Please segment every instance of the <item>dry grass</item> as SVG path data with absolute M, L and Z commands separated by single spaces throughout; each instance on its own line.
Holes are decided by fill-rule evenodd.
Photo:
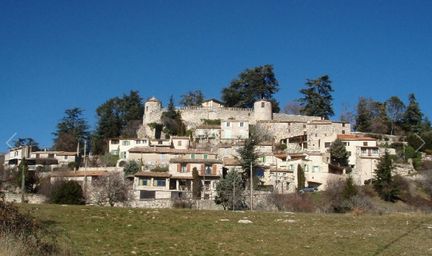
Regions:
M 416 213 L 373 215 L 367 214 L 320 214 L 249 212 L 203 211 L 174 209 L 170 210 L 161 210 L 80 206 L 38 205 L 22 205 L 21 209 L 33 211 L 33 215 L 50 222 L 68 236 L 72 247 L 82 255 L 285 255 L 421 255 L 432 255 L 432 215 Z M 253 224 L 239 224 L 238 220 L 246 218 L 252 220 Z M 220 221 L 226 218 L 230 221 Z

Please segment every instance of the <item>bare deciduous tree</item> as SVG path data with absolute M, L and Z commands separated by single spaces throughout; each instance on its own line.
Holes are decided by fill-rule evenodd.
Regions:
M 128 201 L 130 194 L 130 186 L 131 188 L 130 182 L 126 181 L 121 173 L 114 172 L 104 177 L 101 177 L 96 180 L 92 182 L 92 186 L 89 192 L 90 199 L 99 205 L 104 205 L 107 203 L 111 206 L 115 206 L 115 203 Z

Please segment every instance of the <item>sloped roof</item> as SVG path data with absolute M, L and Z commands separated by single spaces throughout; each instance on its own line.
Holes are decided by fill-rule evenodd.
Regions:
M 217 154 L 212 152 L 196 149 L 179 149 L 171 148 L 145 147 L 135 147 L 130 149 L 129 150 L 130 153 L 150 153 L 171 154 L 210 154 L 215 155 Z
M 54 172 L 49 174 L 50 177 L 75 177 L 94 176 L 106 176 L 110 173 L 107 171 L 63 171 L 59 172 Z
M 376 139 L 374 138 L 361 135 L 351 134 L 339 134 L 338 133 L 337 138 L 343 141 L 376 141 Z
M 167 178 L 172 177 L 170 176 L 172 175 L 167 172 L 156 172 L 142 171 L 144 172 L 139 172 L 134 175 L 137 177 L 160 177 Z

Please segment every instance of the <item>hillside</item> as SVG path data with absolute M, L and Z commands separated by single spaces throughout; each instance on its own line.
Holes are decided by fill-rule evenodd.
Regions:
M 173 209 L 169 210 L 136 209 L 126 208 L 104 208 L 88 206 L 20 205 L 21 209 L 43 220 L 54 228 L 65 234 L 71 247 L 80 255 L 288 255 L 425 255 L 432 254 L 432 216 L 418 213 L 353 216 L 353 215 L 252 212 L 202 211 Z M 249 219 L 254 223 L 248 224 L 237 223 L 242 219 Z

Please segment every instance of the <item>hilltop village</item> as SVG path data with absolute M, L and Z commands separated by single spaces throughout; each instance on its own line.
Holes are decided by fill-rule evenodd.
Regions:
M 65 171 L 48 173 L 52 180 L 60 179 L 77 180 L 87 192 L 95 180 L 106 175 L 110 172 L 120 171 L 131 162 L 139 163 L 139 170 L 128 177 L 133 183 L 132 201 L 137 205 L 149 205 L 151 201 L 163 202 L 178 198 L 190 198 L 193 190 L 193 182 L 202 182 L 200 198 L 214 200 L 216 196 L 216 185 L 229 171 L 244 172 L 241 162 L 239 151 L 252 134 L 262 137 L 255 149 L 258 157 L 256 175 L 259 181 L 259 186 L 277 193 L 292 193 L 303 187 L 312 191 L 325 190 L 329 182 L 336 179 L 345 179 L 349 174 L 355 183 L 361 186 L 373 178 L 376 166 L 385 149 L 380 147 L 377 139 L 358 133 L 353 133 L 349 123 L 326 120 L 319 117 L 273 113 L 271 102 L 264 99 L 256 101 L 251 109 L 226 107 L 217 99 L 210 99 L 203 102 L 201 106 L 177 108 L 183 122 L 190 133 L 186 136 L 169 136 L 160 129 L 163 114 L 166 110 L 159 99 L 151 97 L 144 104 L 143 121 L 136 133 L 137 138 L 110 138 L 107 152 L 114 156 L 119 156 L 115 167 L 82 167 L 77 171 Z M 29 152 L 28 147 L 20 147 L 11 150 L 5 157 L 5 166 L 11 167 L 19 165 L 20 161 L 26 157 L 31 171 L 46 165 L 53 167 L 66 166 L 76 160 L 76 152 L 46 151 Z M 348 153 L 349 167 L 342 167 L 332 164 L 329 148 L 336 139 L 342 141 Z M 299 168 L 303 174 L 305 179 L 299 180 Z M 197 171 L 199 177 L 193 177 L 193 171 Z

